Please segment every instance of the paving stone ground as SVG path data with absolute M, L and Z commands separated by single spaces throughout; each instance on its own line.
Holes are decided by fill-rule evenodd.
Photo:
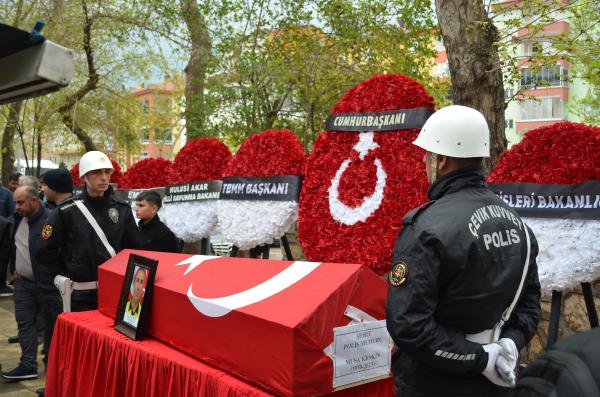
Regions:
M 18 365 L 21 352 L 18 343 L 8 344 L 8 336 L 17 335 L 17 326 L 14 315 L 14 306 L 12 297 L 0 297 L 0 363 L 2 371 L 10 371 Z M 38 354 L 38 369 L 39 379 L 11 383 L 7 382 L 0 378 L 0 396 L 5 397 L 34 397 L 38 395 L 34 391 L 43 386 L 45 381 L 44 365 L 42 364 L 41 346 L 40 344 Z

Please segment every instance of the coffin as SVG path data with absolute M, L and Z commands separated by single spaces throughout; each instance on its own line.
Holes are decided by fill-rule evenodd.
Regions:
M 125 250 L 99 267 L 99 309 L 105 316 L 115 317 L 129 253 L 135 253 L 159 260 L 146 329 L 146 333 L 208 363 L 279 395 L 288 396 L 315 396 L 331 392 L 333 388 L 333 361 L 325 351 L 331 351 L 333 328 L 349 324 L 350 320 L 344 313 L 349 306 L 378 320 L 385 319 L 386 283 L 368 268 L 355 264 L 299 262 L 220 257 Z

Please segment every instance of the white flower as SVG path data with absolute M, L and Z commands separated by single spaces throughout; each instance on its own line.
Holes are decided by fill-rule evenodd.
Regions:
M 237 200 L 219 200 L 217 206 L 219 231 L 227 241 L 244 250 L 250 249 L 263 244 L 271 244 L 275 238 L 280 238 L 290 227 L 296 221 L 298 212 L 298 203 L 293 201 L 259 201 Z
M 217 222 L 217 200 L 205 200 L 207 201 L 194 202 L 172 203 L 164 204 L 160 211 L 159 215 L 163 222 L 180 238 L 189 243 L 197 241 L 208 237 L 214 232 Z
M 524 222 L 533 230 L 539 246 L 539 253 L 537 259 L 539 277 L 542 289 L 542 294 L 547 297 L 554 290 L 562 291 L 575 288 L 582 282 L 590 282 L 600 277 L 600 245 L 597 240 L 600 235 L 600 221 L 593 220 L 560 219 L 540 218 L 523 218 Z

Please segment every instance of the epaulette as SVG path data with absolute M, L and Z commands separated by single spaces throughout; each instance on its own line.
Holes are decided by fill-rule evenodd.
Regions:
M 414 222 L 419 215 L 427 208 L 434 203 L 435 203 L 435 200 L 433 200 L 411 210 L 405 214 L 402 221 L 403 225 L 409 225 L 414 224 Z
M 57 209 L 63 210 L 67 209 L 75 205 L 74 201 L 76 198 L 76 196 L 75 195 L 66 199 L 58 205 Z
M 121 204 L 127 207 L 131 207 L 131 205 L 126 201 L 121 199 L 117 199 L 117 198 L 113 196 L 113 199 L 116 203 Z

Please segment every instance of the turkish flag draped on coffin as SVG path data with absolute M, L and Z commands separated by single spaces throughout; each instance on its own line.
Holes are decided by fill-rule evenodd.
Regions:
M 114 319 L 129 254 L 135 253 L 159 260 L 146 331 L 150 335 L 209 363 L 280 395 L 291 396 L 314 396 L 332 391 L 333 366 L 331 358 L 323 352 L 333 341 L 333 328 L 349 324 L 350 319 L 343 314 L 350 304 L 378 320 L 385 319 L 386 283 L 368 268 L 355 264 L 300 262 L 221 257 L 125 250 L 99 267 L 99 310 Z

